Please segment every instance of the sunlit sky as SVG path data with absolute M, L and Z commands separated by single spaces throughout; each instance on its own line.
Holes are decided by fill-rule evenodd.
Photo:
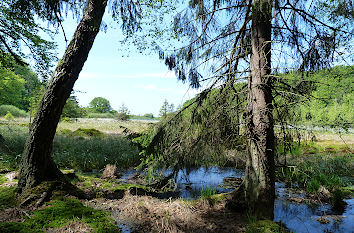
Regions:
M 109 100 L 113 109 L 118 110 L 123 103 L 128 108 L 131 114 L 137 114 L 153 113 L 156 117 L 165 99 L 177 107 L 195 95 L 198 92 L 189 88 L 188 84 L 184 84 L 177 80 L 173 72 L 169 71 L 162 60 L 159 60 L 158 54 L 151 53 L 147 55 L 142 54 L 137 51 L 128 53 L 122 51 L 120 40 L 122 40 L 123 36 L 119 25 L 111 20 L 109 16 L 105 15 L 104 20 L 108 27 L 107 33 L 101 31 L 97 36 L 88 58 L 74 87 L 75 93 L 81 106 L 87 106 L 94 97 L 103 97 Z M 68 40 L 70 41 L 78 23 L 69 16 L 63 23 L 64 30 Z M 61 30 L 54 39 L 58 46 L 57 50 L 59 59 L 63 55 L 66 47 L 65 39 Z

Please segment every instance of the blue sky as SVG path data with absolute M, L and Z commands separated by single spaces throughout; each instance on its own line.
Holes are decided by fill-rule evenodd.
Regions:
M 188 85 L 178 81 L 173 72 L 169 71 L 162 61 L 158 59 L 158 54 L 144 55 L 133 49 L 129 54 L 123 51 L 122 45 L 119 41 L 123 39 L 122 33 L 118 24 L 105 17 L 104 20 L 108 27 L 107 32 L 99 32 L 92 49 L 77 82 L 74 87 L 75 93 L 81 106 L 87 106 L 90 101 L 95 97 L 103 97 L 109 100 L 113 109 L 118 110 L 123 103 L 128 108 L 132 114 L 138 114 L 153 113 L 156 117 L 165 99 L 177 106 L 182 104 L 187 100 L 193 97 L 198 92 L 195 90 L 191 90 Z M 77 26 L 77 20 L 73 20 L 70 16 L 62 23 L 68 40 L 70 40 Z M 58 46 L 57 52 L 59 59 L 63 55 L 66 45 L 62 31 L 53 38 Z

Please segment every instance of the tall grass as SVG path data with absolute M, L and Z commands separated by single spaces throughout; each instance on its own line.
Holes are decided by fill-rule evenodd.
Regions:
M 201 198 L 207 199 L 216 194 L 217 193 L 216 189 L 215 189 L 211 187 L 202 187 L 201 191 L 200 192 Z
M 328 156 L 317 154 L 312 155 L 297 155 L 293 161 L 297 166 L 290 166 L 286 168 L 282 168 L 277 171 L 277 176 L 279 179 L 290 183 L 297 184 L 305 188 L 310 193 L 316 193 L 321 186 L 325 187 L 329 190 L 334 190 L 346 186 L 350 186 L 353 178 L 354 160 L 354 154 L 349 154 L 337 156 Z
M 54 138 L 52 154 L 55 162 L 62 168 L 70 168 L 85 171 L 89 171 L 93 169 L 98 170 L 103 169 L 106 164 L 115 164 L 119 167 L 125 168 L 135 166 L 140 163 L 140 158 L 138 148 L 132 144 L 129 140 L 122 136 L 116 135 L 88 136 L 73 136 L 67 133 L 68 129 L 65 134 L 58 133 Z M 28 133 L 28 128 L 24 126 L 12 125 L 13 126 L 0 125 L 0 133 L 4 138 L 5 141 L 0 145 L 0 170 L 10 170 L 17 169 Z
M 129 140 L 121 136 L 108 136 L 108 135 L 100 137 L 70 137 L 58 135 L 55 138 L 53 146 L 53 157 L 56 163 L 61 167 L 77 169 L 84 171 L 89 171 L 93 169 L 98 170 L 103 169 L 106 164 L 116 164 L 118 167 L 125 168 L 138 165 L 140 158 L 138 149 L 134 146 L 133 146 Z

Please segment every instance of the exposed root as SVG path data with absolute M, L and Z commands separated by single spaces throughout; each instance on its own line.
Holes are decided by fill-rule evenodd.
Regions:
M 46 181 L 48 182 L 43 182 L 35 187 L 27 190 L 19 195 L 20 207 L 33 207 L 37 208 L 41 206 L 44 202 L 49 201 L 52 197 L 69 196 L 74 196 L 82 199 L 86 197 L 85 193 L 81 190 L 72 184 L 68 182 L 58 181 Z

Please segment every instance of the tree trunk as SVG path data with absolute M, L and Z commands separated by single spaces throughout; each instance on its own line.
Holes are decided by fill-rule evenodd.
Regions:
M 275 191 L 275 176 L 274 153 L 275 146 L 274 141 L 274 131 L 273 126 L 274 124 L 272 112 L 273 108 L 272 103 L 272 88 L 271 65 L 271 34 L 272 0 L 253 0 L 252 23 L 251 29 L 252 47 L 252 51 L 250 68 L 251 72 L 248 83 L 248 93 L 246 123 L 246 129 L 248 153 L 248 158 L 246 166 L 245 193 L 247 203 L 256 216 L 263 218 L 273 219 Z
M 83 16 L 65 53 L 56 68 L 49 85 L 40 103 L 36 114 L 30 128 L 30 133 L 26 143 L 21 162 L 18 186 L 20 192 L 25 189 L 33 187 L 44 181 L 57 180 L 61 180 L 63 175 L 55 164 L 51 156 L 52 145 L 58 123 L 64 106 L 71 93 L 75 82 L 87 58 L 96 36 L 99 30 L 104 12 L 107 4 L 107 0 L 88 0 L 86 6 Z

